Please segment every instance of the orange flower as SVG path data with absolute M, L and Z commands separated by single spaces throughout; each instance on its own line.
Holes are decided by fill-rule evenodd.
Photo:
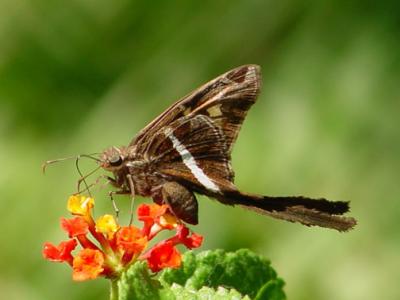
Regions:
M 147 260 L 149 267 L 153 272 L 157 272 L 167 267 L 172 268 L 176 268 L 180 267 L 181 263 L 181 255 L 174 245 L 172 241 L 164 241 L 154 246 L 148 253 L 143 256 Z
M 121 262 L 123 265 L 127 265 L 137 258 L 138 255 L 144 250 L 147 245 L 147 237 L 142 234 L 141 230 L 133 226 L 123 227 L 116 233 L 116 244 L 118 250 L 122 252 Z
M 51 261 L 60 262 L 67 262 L 71 265 L 72 265 L 73 255 L 72 257 L 71 252 L 76 248 L 77 244 L 76 240 L 72 239 L 69 239 L 71 240 L 61 242 L 58 246 L 56 246 L 48 242 L 44 244 L 44 247 L 42 253 L 44 258 Z
M 72 276 L 74 281 L 82 281 L 97 278 L 103 271 L 104 257 L 102 252 L 98 250 L 90 249 L 82 249 L 79 253 L 73 260 L 73 272 Z
M 147 237 L 142 234 L 140 230 L 134 226 L 130 226 L 128 227 L 121 227 L 119 231 L 116 234 L 116 244 L 119 249 L 123 251 L 128 252 L 139 253 L 143 251 L 147 244 Z
M 117 278 L 132 264 L 139 260 L 145 259 L 153 272 L 157 272 L 167 267 L 176 268 L 181 265 L 181 255 L 175 245 L 182 244 L 190 249 L 200 247 L 203 237 L 194 233 L 190 234 L 189 229 L 176 218 L 170 211 L 168 205 L 161 205 L 155 204 L 149 205 L 143 204 L 139 206 L 137 213 L 138 219 L 144 223 L 142 229 L 132 226 L 120 226 L 112 215 L 103 215 L 95 222 L 92 215 L 92 210 L 94 206 L 94 199 L 83 195 L 73 195 L 68 200 L 68 210 L 77 217 L 69 219 L 61 218 L 61 226 L 71 239 L 63 242 L 56 246 L 50 243 L 45 243 L 42 253 L 46 259 L 58 262 L 66 262 L 73 267 L 73 280 L 80 281 L 92 279 L 102 276 L 108 278 Z M 174 236 L 157 244 L 146 253 L 142 255 L 149 241 L 162 230 L 177 230 Z M 71 253 L 77 245 L 78 240 L 82 248 L 78 255 L 74 257 Z
M 144 222 L 144 225 L 142 231 L 144 234 L 148 236 L 149 240 L 153 238 L 160 231 L 165 229 L 170 230 L 176 228 L 178 223 L 178 219 L 173 215 L 169 213 L 169 209 L 168 205 L 161 205 L 153 204 L 149 205 L 145 204 L 141 204 L 138 208 L 137 213 L 139 220 Z

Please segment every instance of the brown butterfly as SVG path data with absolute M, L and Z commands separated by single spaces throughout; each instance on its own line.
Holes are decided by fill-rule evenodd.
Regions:
M 231 165 L 231 151 L 247 112 L 256 101 L 261 85 L 260 67 L 256 65 L 244 65 L 227 72 L 202 86 L 175 103 L 139 132 L 127 147 L 112 147 L 103 152 L 99 159 L 101 168 L 113 173 L 113 177 L 108 177 L 111 183 L 119 189 L 115 193 L 152 197 L 155 202 L 168 204 L 175 215 L 181 220 L 190 224 L 198 224 L 198 204 L 194 193 L 208 196 L 228 205 L 237 205 L 280 219 L 301 223 L 308 226 L 314 225 L 346 231 L 355 226 L 355 219 L 341 216 L 349 210 L 348 202 L 334 202 L 323 199 L 313 199 L 301 196 L 270 197 L 240 192 L 233 183 L 234 175 Z

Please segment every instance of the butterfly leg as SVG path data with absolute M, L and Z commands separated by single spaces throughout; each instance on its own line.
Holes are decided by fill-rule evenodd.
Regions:
M 106 175 L 101 175 L 97 177 L 93 183 L 87 185 L 84 189 L 80 189 L 80 183 L 78 183 L 78 189 L 77 193 L 80 194 L 84 192 L 89 191 L 90 188 L 97 186 L 100 182 L 101 180 L 105 179 L 105 183 L 100 186 L 100 188 L 108 184 L 110 184 L 115 187 L 119 187 L 118 186 L 115 180 L 115 179 L 112 178 Z
M 110 198 L 115 214 L 117 220 L 118 222 L 119 213 L 120 211 L 113 196 L 116 195 L 120 195 L 129 194 L 130 192 L 126 190 L 122 189 L 120 190 L 114 191 L 110 191 L 108 194 Z M 108 176 L 104 176 L 107 180 L 107 182 L 116 187 L 118 187 L 117 183 L 116 183 L 115 179 Z
M 133 214 L 135 195 L 135 189 L 133 181 L 132 176 L 131 174 L 128 174 L 127 177 L 130 189 L 131 198 L 130 209 L 130 216 L 129 227 L 132 224 L 133 220 Z
M 187 188 L 176 182 L 167 182 L 162 185 L 161 190 L 161 195 L 163 202 L 169 205 L 173 213 L 181 220 L 187 223 L 195 225 L 198 224 L 198 204 L 194 194 L 189 190 Z
M 110 198 L 115 214 L 116 219 L 118 222 L 119 213 L 120 211 L 116 204 L 115 200 L 114 199 L 113 195 L 119 194 L 118 191 L 110 191 L 108 194 Z

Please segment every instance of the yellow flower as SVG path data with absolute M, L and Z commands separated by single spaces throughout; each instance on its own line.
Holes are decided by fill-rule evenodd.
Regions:
M 90 211 L 94 206 L 94 199 L 91 197 L 81 195 L 77 194 L 79 195 L 73 195 L 69 197 L 67 205 L 67 209 L 74 215 L 76 215 L 85 216 L 90 215 Z
M 159 221 L 159 225 L 164 228 L 167 229 L 172 229 L 176 227 L 178 222 L 178 219 L 173 215 L 169 213 L 165 213 L 164 215 L 160 216 Z
M 97 219 L 96 224 L 96 230 L 97 232 L 107 234 L 108 238 L 112 238 L 113 234 L 119 229 L 119 225 L 117 223 L 115 219 L 112 215 L 106 214 Z

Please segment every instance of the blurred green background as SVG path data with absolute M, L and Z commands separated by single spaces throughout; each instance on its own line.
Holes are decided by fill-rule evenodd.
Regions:
M 126 145 L 139 130 L 170 104 L 206 81 L 234 67 L 247 63 L 260 64 L 263 71 L 263 91 L 244 124 L 233 154 L 237 185 L 245 191 L 276 195 L 303 194 L 309 196 L 351 200 L 352 213 L 360 222 L 355 230 L 345 234 L 273 220 L 238 208 L 227 207 L 205 198 L 200 198 L 200 224 L 195 230 L 205 236 L 204 249 L 223 248 L 229 250 L 246 247 L 270 258 L 281 277 L 285 279 L 289 299 L 353 300 L 358 299 L 400 299 L 398 283 L 400 279 L 399 197 L 400 143 L 399 138 L 400 6 L 398 1 L 261 1 L 117 1 L 89 0 L 55 1 L 1 0 L 0 5 L 0 176 L 2 239 L 0 249 L 0 290 L 2 299 L 108 299 L 108 283 L 103 279 L 82 283 L 73 283 L 68 265 L 51 264 L 41 258 L 43 241 L 57 242 L 66 238 L 59 228 L 59 217 L 67 216 L 65 205 L 67 197 L 74 192 L 78 176 L 72 161 L 52 166 L 44 177 L 40 169 L 41 163 L 48 159 L 84 153 L 98 152 L 111 145 Z M 106 189 L 96 192 L 97 210 L 112 212 Z M 126 217 L 129 201 L 119 198 L 118 203 Z M 83 165 L 86 172 L 94 167 L 90 161 Z

